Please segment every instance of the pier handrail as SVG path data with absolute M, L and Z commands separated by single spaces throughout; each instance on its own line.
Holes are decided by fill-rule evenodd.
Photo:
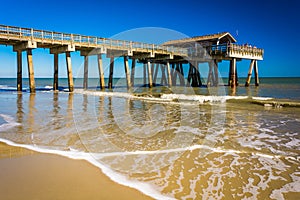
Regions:
M 178 47 L 170 46 L 164 46 L 139 42 L 135 42 L 124 40 L 118 40 L 92 36 L 88 36 L 76 34 L 63 33 L 50 31 L 39 30 L 28 28 L 24 28 L 12 26 L 0 25 L 0 35 L 3 35 L 7 37 L 18 37 L 21 39 L 27 39 L 29 40 L 40 39 L 44 41 L 54 41 L 67 42 L 71 44 L 75 43 L 81 45 L 110 46 L 115 48 L 126 49 L 144 49 L 148 51 L 164 51 L 168 53 L 183 55 L 187 55 L 187 49 Z
M 257 55 L 262 57 L 264 53 L 264 50 L 260 48 L 254 47 L 247 45 L 242 45 L 230 43 L 231 44 L 224 44 L 214 45 L 210 46 L 208 50 L 212 53 L 217 54 L 224 53 L 228 55 L 231 53 L 237 53 L 235 52 L 242 54 L 250 54 Z

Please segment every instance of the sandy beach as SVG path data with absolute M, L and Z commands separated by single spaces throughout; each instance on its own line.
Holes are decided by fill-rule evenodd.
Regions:
M 9 146 L 0 142 L 0 190 L 1 198 L 6 200 L 11 199 L 65 199 L 151 199 L 138 191 L 118 184 L 112 181 L 97 168 L 85 161 L 81 160 L 74 160 L 56 155 L 39 153 L 21 148 Z

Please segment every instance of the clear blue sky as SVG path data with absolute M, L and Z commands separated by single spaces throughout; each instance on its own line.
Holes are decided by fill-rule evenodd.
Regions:
M 105 1 L 87 0 L 59 1 L 55 0 L 43 1 L 11 1 L 1 2 L 0 24 L 33 28 L 54 31 L 105 37 L 110 37 L 128 30 L 145 27 L 160 27 L 180 32 L 188 36 L 192 36 L 229 31 L 241 44 L 249 43 L 265 49 L 264 61 L 259 62 L 260 76 L 300 76 L 300 63 L 298 58 L 300 53 L 299 22 L 300 1 L 296 0 L 246 0 L 242 1 L 236 0 L 217 0 L 213 1 L 203 0 L 150 0 L 119 1 L 113 0 Z M 53 57 L 48 54 L 48 50 L 34 50 L 34 64 L 36 76 L 45 77 L 51 77 L 53 72 Z M 15 77 L 16 69 L 16 56 L 11 47 L 0 46 L 0 77 Z M 78 70 L 83 62 L 78 53 L 73 53 L 73 68 Z M 249 63 L 246 61 L 240 64 L 239 75 L 244 77 L 247 73 Z M 224 74 L 228 72 L 227 62 L 220 64 L 220 71 Z M 153 42 L 145 36 L 138 37 L 138 33 L 136 37 L 138 41 Z M 24 76 L 27 76 L 26 66 L 24 61 Z M 65 70 L 61 70 L 61 76 L 65 75 Z

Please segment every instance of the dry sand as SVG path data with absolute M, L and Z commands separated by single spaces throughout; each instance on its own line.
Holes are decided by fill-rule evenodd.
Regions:
M 97 168 L 86 161 L 80 160 L 74 160 L 56 155 L 38 153 L 21 148 L 13 147 L 0 143 L 0 195 L 2 200 L 15 199 L 52 199 L 90 199 L 150 199 L 149 197 L 136 190 L 118 184 L 112 181 Z

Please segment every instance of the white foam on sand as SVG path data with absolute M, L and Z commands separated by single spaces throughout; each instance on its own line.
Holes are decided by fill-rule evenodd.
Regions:
M 0 127 L 0 131 L 2 132 L 7 130 L 16 126 L 17 126 L 21 125 L 15 121 L 14 118 L 8 115 L 2 114 L 0 114 L 0 117 L 3 118 L 3 119 L 6 123 L 1 124 Z
M 35 146 L 24 144 L 19 144 L 12 142 L 12 141 L 0 138 L 0 142 L 6 143 L 8 145 L 12 146 L 25 148 L 31 150 L 42 153 L 53 154 L 54 154 L 66 157 L 77 160 L 85 160 L 97 167 L 107 176 L 113 181 L 119 184 L 132 188 L 136 189 L 149 196 L 155 199 L 173 199 L 173 198 L 165 196 L 161 194 L 157 191 L 149 184 L 142 182 L 134 180 L 130 180 L 125 176 L 107 167 L 99 162 L 94 158 L 92 154 L 83 152 L 75 151 L 65 151 L 57 150 L 45 149 Z

